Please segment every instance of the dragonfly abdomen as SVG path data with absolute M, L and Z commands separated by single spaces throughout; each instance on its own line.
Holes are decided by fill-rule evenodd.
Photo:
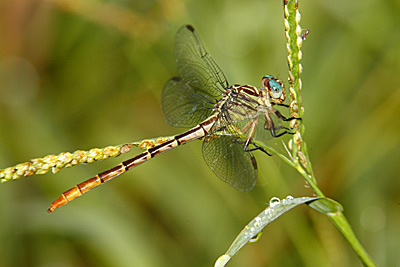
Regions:
M 113 168 L 103 172 L 77 185 L 65 192 L 51 204 L 48 210 L 48 213 L 52 213 L 56 209 L 66 204 L 76 198 L 81 196 L 90 190 L 112 179 L 158 155 L 170 150 L 178 146 L 205 136 L 214 124 L 217 119 L 217 116 L 213 116 L 200 124 L 182 134 L 175 136 L 174 139 L 170 140 L 152 148 L 130 159 L 125 161 Z

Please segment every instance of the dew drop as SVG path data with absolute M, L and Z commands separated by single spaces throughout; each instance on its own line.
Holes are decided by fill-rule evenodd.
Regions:
M 288 200 L 289 201 L 294 199 L 294 197 L 290 195 L 289 194 L 286 198 L 286 200 Z
M 255 220 L 254 226 L 257 227 L 261 226 L 260 225 L 261 219 L 260 217 L 256 217 Z
M 264 211 L 264 212 L 267 216 L 267 218 L 270 218 L 271 216 L 272 210 L 269 208 Z
M 258 233 L 251 238 L 248 242 L 250 243 L 254 243 L 258 241 L 260 238 L 262 234 L 262 232 L 260 232 Z
M 253 236 L 248 242 L 251 243 L 255 243 L 258 239 L 258 235 Z
M 270 207 L 275 207 L 275 206 L 280 204 L 280 199 L 276 197 L 275 197 L 271 198 L 271 199 L 269 203 Z

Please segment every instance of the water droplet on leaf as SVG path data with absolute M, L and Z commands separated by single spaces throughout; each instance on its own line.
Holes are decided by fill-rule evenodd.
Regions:
M 271 199 L 269 203 L 270 207 L 273 207 L 279 204 L 280 204 L 280 199 L 276 197 L 275 197 L 271 198 Z

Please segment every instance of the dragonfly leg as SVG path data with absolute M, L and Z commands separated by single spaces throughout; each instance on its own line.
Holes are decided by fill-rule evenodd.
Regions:
M 245 151 L 247 152 L 251 152 L 254 151 L 259 150 L 263 152 L 269 156 L 272 156 L 272 154 L 268 153 L 263 147 L 259 146 L 257 146 L 253 143 L 252 143 L 255 147 L 250 149 L 248 148 L 247 147 Z
M 264 114 L 265 118 L 265 123 L 264 127 L 267 131 L 268 128 L 270 132 L 273 137 L 279 137 L 285 134 L 295 134 L 291 132 L 289 128 L 282 126 L 275 127 L 273 120 L 271 119 L 267 113 Z M 274 111 L 276 115 L 277 113 L 278 118 L 279 118 L 285 121 L 290 119 L 286 119 L 283 115 L 281 115 L 279 111 L 275 110 Z M 276 130 L 281 130 L 279 129 L 284 129 L 284 131 L 280 133 L 276 133 Z
M 286 134 L 294 134 L 294 132 L 291 132 L 289 128 L 281 126 L 273 128 L 270 128 L 271 135 L 274 137 L 278 137 L 282 136 Z M 279 129 L 284 129 L 286 130 L 278 134 L 274 131 Z
M 249 132 L 245 142 L 244 148 L 245 152 L 248 148 L 249 144 L 250 144 L 255 132 L 256 127 L 258 123 L 258 117 L 256 117 L 256 118 L 249 121 L 249 124 L 244 128 L 249 128 Z M 247 129 L 246 130 L 247 132 Z
M 246 146 L 244 146 L 243 150 L 246 152 L 250 152 L 254 151 L 259 150 L 265 153 L 270 156 L 272 156 L 272 154 L 268 153 L 263 147 L 259 146 L 258 146 L 252 142 L 250 141 L 248 145 Z M 241 145 L 245 144 L 245 141 L 241 141 L 237 139 L 236 138 L 234 142 L 238 144 L 242 144 Z M 250 148 L 248 147 L 250 144 L 254 146 L 254 148 Z
M 282 104 L 278 104 L 272 103 L 274 105 L 282 106 L 287 108 L 291 107 L 289 105 L 281 103 Z
M 278 110 L 274 109 L 274 114 L 280 119 L 284 121 L 298 120 L 302 120 L 301 118 L 291 117 L 287 118 L 281 114 Z

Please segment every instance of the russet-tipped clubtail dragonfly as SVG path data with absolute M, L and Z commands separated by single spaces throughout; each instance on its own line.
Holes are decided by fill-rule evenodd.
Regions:
M 290 132 L 288 128 L 281 126 L 280 122 L 292 120 L 296 118 L 286 118 L 273 106 L 278 105 L 287 107 L 283 102 L 285 98 L 284 86 L 282 82 L 270 75 L 265 75 L 262 79 L 262 87 L 258 88 L 248 85 L 230 85 L 221 70 L 204 48 L 197 33 L 191 25 L 185 25 L 176 34 L 174 50 L 179 77 L 172 77 L 165 85 L 162 92 L 162 110 L 169 125 L 180 127 L 192 127 L 191 129 L 130 159 L 111 169 L 99 174 L 63 193 L 58 199 L 53 202 L 48 210 L 49 213 L 98 186 L 149 160 L 162 153 L 196 139 L 203 139 L 202 149 L 204 158 L 210 169 L 222 180 L 238 190 L 251 190 L 255 185 L 257 178 L 257 164 L 252 152 L 258 149 L 265 150 L 254 145 L 251 140 L 264 140 L 270 137 L 277 137 Z

